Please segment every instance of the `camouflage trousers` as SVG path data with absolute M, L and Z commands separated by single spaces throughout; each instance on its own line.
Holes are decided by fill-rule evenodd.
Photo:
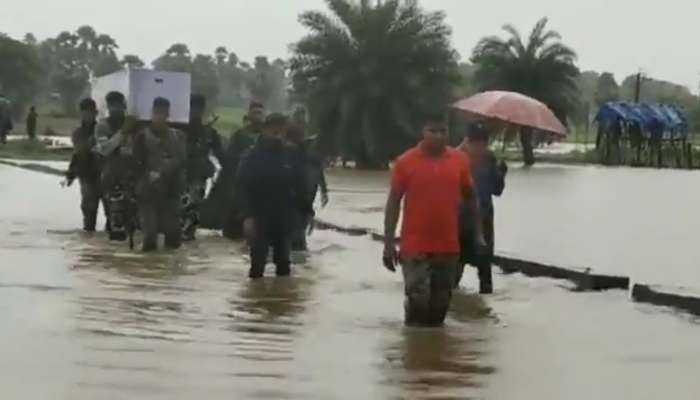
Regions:
M 430 327 L 441 326 L 444 322 L 450 303 L 457 273 L 458 255 L 426 255 L 426 256 L 402 258 L 401 262 L 405 288 L 405 323 L 409 326 L 426 326 Z
M 99 206 L 102 199 L 102 192 L 98 179 L 81 179 L 79 180 L 81 196 L 81 209 L 83 216 L 83 230 L 91 232 L 95 231 Z M 105 215 L 106 213 L 106 206 L 105 208 Z
M 149 252 L 157 250 L 158 235 L 161 231 L 165 237 L 165 244 L 167 248 L 174 249 L 180 248 L 182 241 L 182 234 L 180 220 L 181 212 L 180 199 L 176 195 L 171 198 L 164 198 L 143 200 L 139 202 L 139 209 L 141 225 L 144 237 L 143 246 L 143 252 Z

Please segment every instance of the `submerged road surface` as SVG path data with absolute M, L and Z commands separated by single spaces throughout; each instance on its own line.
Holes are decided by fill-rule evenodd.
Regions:
M 697 262 L 696 244 L 700 235 L 700 218 L 696 211 L 700 202 L 700 171 L 665 170 L 547 165 L 540 165 L 530 169 L 510 168 L 505 195 L 496 202 L 496 248 L 498 252 L 529 260 L 565 267 L 591 267 L 595 272 L 630 276 L 634 281 L 669 286 L 686 286 L 700 293 L 700 269 Z M 335 223 L 382 229 L 383 211 L 389 177 L 383 172 L 336 171 L 331 177 L 331 187 L 338 190 L 333 197 L 334 208 L 321 213 L 320 217 Z M 352 219 L 347 218 L 348 211 L 354 214 Z
M 247 257 L 239 245 L 209 234 L 179 252 L 145 256 L 105 241 L 104 235 L 88 236 L 76 230 L 80 223 L 77 189 L 59 190 L 57 178 L 0 165 L 0 397 L 4 399 L 440 399 L 583 399 L 697 399 L 700 352 L 696 322 L 682 315 L 629 302 L 627 293 L 579 294 L 559 282 L 497 275 L 498 293 L 485 299 L 473 295 L 474 274 L 456 295 L 447 328 L 432 330 L 407 329 L 402 326 L 402 285 L 400 277 L 380 269 L 380 245 L 365 238 L 352 238 L 328 231 L 314 234 L 309 256 L 299 256 L 293 279 L 247 280 Z M 363 218 L 358 211 L 343 210 L 341 205 L 328 211 L 349 221 Z

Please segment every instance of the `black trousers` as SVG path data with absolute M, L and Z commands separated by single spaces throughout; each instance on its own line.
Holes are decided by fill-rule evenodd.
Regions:
M 485 213 L 483 216 L 482 227 L 487 247 L 485 252 L 479 252 L 476 247 L 476 241 L 473 233 L 468 227 L 462 226 L 460 237 L 460 243 L 461 251 L 455 286 L 458 286 L 463 276 L 464 268 L 467 264 L 477 267 L 480 284 L 480 291 L 483 293 L 489 293 L 493 290 L 492 273 L 492 262 L 494 254 L 495 240 L 494 213 Z
M 288 230 L 283 227 L 277 222 L 260 222 L 256 219 L 256 237 L 251 241 L 250 246 L 251 268 L 249 274 L 250 279 L 258 279 L 263 278 L 270 248 L 273 252 L 273 261 L 276 267 L 276 275 L 282 277 L 291 275 L 290 248 L 290 236 Z

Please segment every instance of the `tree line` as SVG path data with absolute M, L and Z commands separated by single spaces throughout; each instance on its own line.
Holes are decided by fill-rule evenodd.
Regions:
M 127 53 L 120 57 L 117 53 L 119 47 L 117 41 L 109 35 L 100 33 L 90 26 L 83 26 L 74 31 L 64 31 L 53 37 L 39 42 L 30 32 L 20 41 L 0 34 L 0 95 L 11 98 L 17 111 L 38 100 L 54 97 L 60 101 L 64 113 L 74 116 L 79 99 L 89 93 L 90 79 L 119 71 L 125 68 L 147 68 L 146 62 L 136 55 Z M 286 63 L 280 58 L 270 62 L 266 56 L 259 56 L 251 63 L 240 60 L 237 55 L 223 46 L 216 48 L 212 54 L 193 54 L 186 44 L 175 43 L 150 64 L 154 68 L 168 71 L 192 73 L 193 91 L 203 94 L 215 104 L 237 107 L 252 99 L 264 101 L 271 109 L 283 110 L 287 100 Z
M 502 35 L 486 36 L 476 44 L 467 60 L 462 61 L 451 43 L 451 31 L 442 12 L 424 11 L 416 0 L 353 1 L 349 0 L 326 0 L 327 11 L 305 11 L 298 18 L 309 33 L 291 46 L 292 56 L 287 60 L 258 57 L 251 63 L 244 62 L 224 47 L 219 47 L 211 54 L 195 54 L 183 43 L 173 44 L 151 64 L 154 68 L 192 73 L 194 90 L 223 105 L 242 105 L 249 99 L 261 100 L 272 109 L 283 110 L 297 104 L 306 106 L 310 131 L 318 134 L 320 147 L 327 153 L 353 159 L 361 167 L 380 168 L 417 141 L 421 117 L 427 113 L 444 109 L 457 98 L 485 90 L 508 90 L 520 92 L 543 101 L 569 126 L 588 124 L 598 106 L 607 101 L 633 99 L 636 76 L 627 77 L 619 84 L 613 74 L 578 70 L 576 52 L 565 44 L 560 34 L 548 28 L 548 20 L 543 18 L 525 35 L 511 25 L 504 26 Z M 68 112 L 86 91 L 90 76 L 98 76 L 126 67 L 144 67 L 144 61 L 134 55 L 117 56 L 118 45 L 114 39 L 86 26 L 38 43 L 30 34 L 20 42 L 4 36 L 0 37 L 0 51 L 12 54 L 12 58 L 0 57 L 0 93 L 26 103 L 40 94 L 58 94 Z M 687 110 L 694 130 L 700 128 L 700 99 L 684 87 L 646 78 L 643 83 L 641 101 L 677 103 Z M 523 148 L 533 147 L 530 138 L 522 136 Z

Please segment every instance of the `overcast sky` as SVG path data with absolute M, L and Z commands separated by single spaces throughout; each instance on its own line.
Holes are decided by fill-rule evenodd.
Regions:
M 453 29 L 453 44 L 465 60 L 475 44 L 484 35 L 499 34 L 502 24 L 512 23 L 522 31 L 528 31 L 540 16 L 549 16 L 551 27 L 562 33 L 565 43 L 578 51 L 580 68 L 614 72 L 618 80 L 641 69 L 653 78 L 668 80 L 687 85 L 696 93 L 700 79 L 700 50 L 696 44 L 700 34 L 700 2 L 692 0 L 641 1 L 637 0 L 481 0 L 421 0 L 423 7 L 429 10 L 444 10 Z M 79 25 L 90 24 L 100 32 L 108 33 L 118 41 L 122 53 L 136 53 L 149 63 L 174 42 L 187 43 L 193 52 L 211 52 L 219 45 L 224 45 L 243 59 L 251 59 L 257 55 L 273 57 L 287 57 L 289 45 L 303 35 L 304 31 L 297 21 L 298 13 L 310 9 L 325 10 L 324 0 L 110 0 L 4 0 L 0 12 L 0 30 L 14 37 L 21 37 L 27 32 L 32 32 L 40 39 L 55 35 L 62 30 L 75 30 Z

